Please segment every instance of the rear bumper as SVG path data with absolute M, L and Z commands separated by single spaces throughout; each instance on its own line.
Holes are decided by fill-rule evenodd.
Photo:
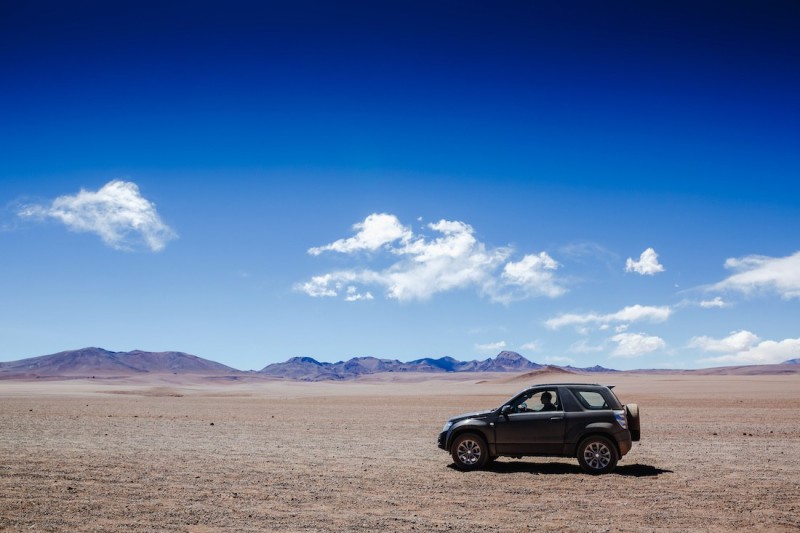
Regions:
M 626 431 L 616 435 L 617 444 L 619 448 L 620 456 L 624 456 L 631 450 L 632 446 L 632 441 L 630 433 Z

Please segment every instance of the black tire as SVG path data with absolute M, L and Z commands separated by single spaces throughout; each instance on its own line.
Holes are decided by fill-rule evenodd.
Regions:
M 637 404 L 628 404 L 626 407 L 626 411 L 629 431 L 631 432 L 632 441 L 640 441 L 640 416 L 638 406 Z
M 472 433 L 464 433 L 457 436 L 454 440 L 451 447 L 451 452 L 455 465 L 459 470 L 466 471 L 478 470 L 484 467 L 489 459 L 489 451 L 485 439 L 479 435 Z
M 580 465 L 585 472 L 594 475 L 604 474 L 613 471 L 617 463 L 617 453 L 616 448 L 610 439 L 602 436 L 592 436 L 583 440 L 579 445 L 577 451 L 577 458 Z

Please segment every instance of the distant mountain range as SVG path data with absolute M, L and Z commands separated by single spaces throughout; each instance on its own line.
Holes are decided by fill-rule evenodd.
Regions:
M 450 357 L 419 359 L 405 363 L 397 360 L 368 357 L 359 357 L 335 363 L 320 362 L 310 357 L 294 357 L 282 363 L 271 364 L 259 371 L 272 376 L 304 380 L 342 380 L 363 375 L 386 372 L 523 372 L 542 369 L 548 367 L 530 361 L 520 354 L 510 351 L 502 351 L 495 357 L 480 361 L 475 360 L 463 362 Z M 614 370 L 596 366 L 589 368 L 560 367 L 573 372 L 614 372 Z
M 121 376 L 151 373 L 171 373 L 212 375 L 259 375 L 308 381 L 352 379 L 363 375 L 387 372 L 421 372 L 426 373 L 463 372 L 527 372 L 551 367 L 532 362 L 516 352 L 502 351 L 495 358 L 463 362 L 450 357 L 420 359 L 408 362 L 370 357 L 358 357 L 335 363 L 320 362 L 310 357 L 294 357 L 282 363 L 271 364 L 259 371 L 244 372 L 219 363 L 181 352 L 148 352 L 137 350 L 126 352 L 115 352 L 93 347 L 8 362 L 0 362 L 0 378 L 25 377 L 64 377 Z M 584 369 L 564 367 L 565 371 L 584 372 L 612 372 L 613 370 L 598 366 Z
M 182 352 L 148 352 L 137 350 L 126 352 L 114 352 L 99 348 L 92 347 L 8 362 L 0 362 L 0 379 L 29 378 L 111 377 L 148 374 L 191 374 L 207 376 L 260 376 L 309 381 L 353 379 L 365 375 L 390 372 L 444 373 L 495 372 L 520 373 L 539 371 L 558 371 L 564 373 L 606 373 L 619 371 L 599 366 L 582 368 L 538 364 L 513 351 L 503 351 L 493 358 L 463 362 L 451 357 L 417 359 L 409 362 L 371 357 L 358 357 L 334 363 L 321 362 L 309 357 L 294 357 L 284 362 L 269 365 L 259 371 L 241 371 L 219 363 Z M 717 373 L 795 373 L 800 371 L 800 359 L 791 359 L 779 365 L 764 365 L 671 372 Z M 670 372 L 666 370 L 642 370 L 636 372 Z

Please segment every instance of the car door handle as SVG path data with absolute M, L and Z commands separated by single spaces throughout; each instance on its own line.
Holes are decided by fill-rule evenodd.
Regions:
M 563 420 L 564 418 L 564 416 L 553 416 L 555 417 L 552 417 L 549 419 L 554 421 L 557 420 Z

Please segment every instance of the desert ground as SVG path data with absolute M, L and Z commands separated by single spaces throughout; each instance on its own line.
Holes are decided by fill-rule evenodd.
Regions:
M 800 375 L 745 376 L 627 375 L 590 375 L 579 381 L 617 384 L 616 393 L 624 403 L 639 403 L 642 415 L 642 438 L 612 474 L 596 477 L 582 474 L 575 459 L 500 459 L 487 471 L 463 473 L 454 469 L 449 455 L 436 447 L 436 437 L 448 416 L 495 406 L 529 383 L 508 375 L 460 376 L 374 376 L 350 382 L 308 383 L 258 379 L 212 380 L 182 376 L 56 381 L 0 381 L 0 531 L 409 531 L 798 531 L 800 518 Z M 536 382 L 562 381 L 543 375 Z

